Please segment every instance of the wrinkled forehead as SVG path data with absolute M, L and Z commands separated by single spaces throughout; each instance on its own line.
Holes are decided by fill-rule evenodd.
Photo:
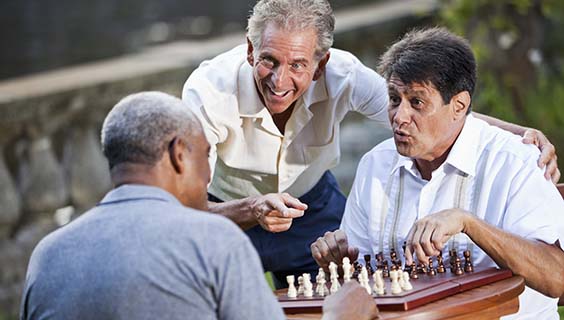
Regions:
M 404 83 L 399 77 L 392 75 L 388 81 L 388 91 L 391 93 L 410 95 L 423 95 L 428 96 L 438 92 L 438 91 L 433 83 L 429 81 Z

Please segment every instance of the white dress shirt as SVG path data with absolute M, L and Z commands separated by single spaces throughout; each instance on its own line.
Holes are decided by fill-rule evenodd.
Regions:
M 537 164 L 539 152 L 535 146 L 522 144 L 520 137 L 492 126 L 469 115 L 460 134 L 443 164 L 433 172 L 430 181 L 423 180 L 414 161 L 397 153 L 393 139 L 386 140 L 367 153 L 360 162 L 352 189 L 348 199 L 341 227 L 347 235 L 350 245 L 358 247 L 361 254 L 389 253 L 392 246 L 398 252 L 403 252 L 402 245 L 411 227 L 416 220 L 445 209 L 458 207 L 466 210 L 493 225 L 527 239 L 534 239 L 553 244 L 560 240 L 561 248 L 564 244 L 564 202 L 554 185 L 545 179 Z M 558 319 L 556 299 L 552 299 L 527 287 L 520 297 L 520 312 L 514 319 Z M 443 251 L 446 255 L 450 248 L 456 248 L 459 253 L 468 248 L 471 252 L 475 266 L 495 266 L 494 262 L 463 233 L 452 237 Z M 562 270 L 546 270 L 547 277 Z
M 388 96 L 385 80 L 348 52 L 332 49 L 330 58 L 323 76 L 312 84 L 296 104 L 292 114 L 286 125 L 284 135 L 278 130 L 269 112 L 260 100 L 256 89 L 251 67 L 246 60 L 247 45 L 241 45 L 208 61 L 204 61 L 190 76 L 184 86 L 183 98 L 200 117 L 208 140 L 211 146 L 210 160 L 213 176 L 209 192 L 224 201 L 273 192 L 287 192 L 296 197 L 302 196 L 316 184 L 325 171 L 337 166 L 340 157 L 339 142 L 339 125 L 348 111 L 356 111 L 388 128 L 387 111 Z

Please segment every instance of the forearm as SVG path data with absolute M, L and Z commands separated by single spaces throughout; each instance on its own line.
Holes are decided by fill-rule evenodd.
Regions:
M 511 123 L 492 117 L 482 114 L 476 112 L 472 112 L 473 116 L 484 121 L 493 126 L 495 126 L 518 135 L 523 136 L 525 132 L 528 128 L 515 124 Z
M 252 227 L 258 224 L 257 219 L 254 217 L 252 208 L 253 198 L 251 197 L 219 203 L 208 201 L 208 211 L 219 214 L 224 216 L 236 223 L 238 226 L 244 230 L 250 229 Z
M 501 267 L 510 269 L 513 273 L 525 277 L 526 285 L 548 296 L 555 297 L 561 297 L 564 293 L 564 273 L 559 272 L 564 264 L 564 253 L 560 248 L 558 244 L 554 245 L 544 243 L 540 241 L 528 240 L 505 231 L 493 226 L 482 220 L 468 214 L 464 226 L 464 232 Z

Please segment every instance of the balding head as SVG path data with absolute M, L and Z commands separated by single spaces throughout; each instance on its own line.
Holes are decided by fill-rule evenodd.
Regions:
M 175 136 L 192 136 L 202 133 L 202 128 L 197 118 L 181 100 L 165 93 L 157 92 L 142 92 L 127 96 L 117 103 L 107 116 L 103 124 L 101 136 L 102 148 L 111 168 L 120 163 L 132 163 L 153 165 L 161 158 L 169 143 Z
M 101 137 L 103 152 L 109 162 L 112 180 L 115 186 L 126 184 L 141 184 L 159 187 L 171 193 L 186 206 L 201 209 L 207 209 L 207 185 L 210 180 L 210 173 L 208 155 L 210 147 L 205 137 L 201 124 L 189 107 L 180 100 L 167 94 L 158 92 L 142 92 L 125 97 L 110 111 L 103 124 Z

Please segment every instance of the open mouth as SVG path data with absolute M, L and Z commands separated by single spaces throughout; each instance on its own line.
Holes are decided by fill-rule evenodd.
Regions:
M 280 91 L 276 91 L 269 87 L 268 88 L 271 94 L 277 97 L 282 98 L 286 97 L 291 91 L 292 90 Z

